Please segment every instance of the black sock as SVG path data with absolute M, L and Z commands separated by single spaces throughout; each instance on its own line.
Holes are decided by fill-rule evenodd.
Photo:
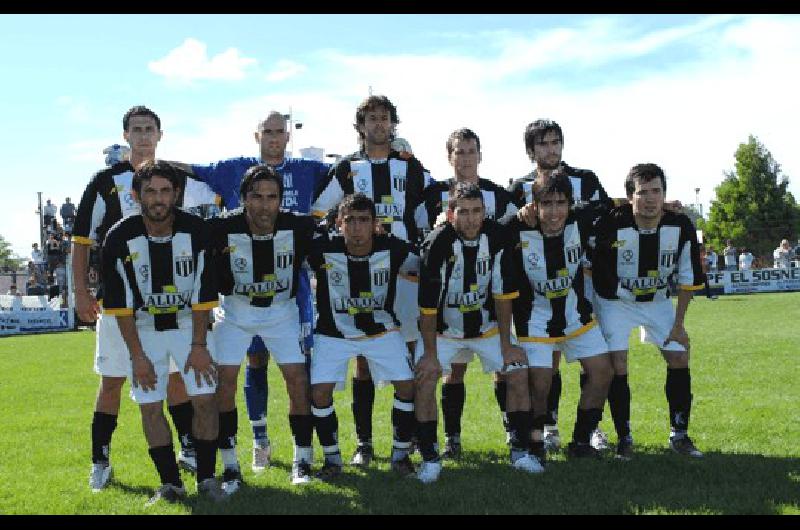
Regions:
M 631 394 L 628 382 L 628 375 L 618 375 L 614 374 L 609 390 L 608 399 L 609 408 L 611 412 L 617 434 L 620 440 L 630 435 L 630 412 Z
M 168 410 L 171 416 L 173 423 L 178 434 L 182 450 L 191 450 L 193 446 L 192 426 L 193 408 L 191 400 L 177 405 L 168 406 Z
M 443 417 L 445 435 L 448 437 L 456 436 L 460 436 L 461 430 L 461 422 L 465 401 L 465 383 L 449 383 L 442 385 L 441 398 L 441 405 Z
M 495 381 L 494 386 L 494 391 L 496 399 L 502 415 L 503 426 L 506 432 L 510 432 L 510 426 L 506 411 L 506 401 L 507 385 L 505 381 Z
M 573 441 L 582 444 L 589 444 L 591 432 L 596 429 L 597 426 L 602 417 L 602 410 L 597 408 L 593 409 L 584 409 L 578 408 L 573 435 Z
M 431 421 L 421 422 L 417 421 L 418 429 L 418 445 L 420 453 L 424 461 L 436 461 L 439 457 L 436 447 L 437 437 L 437 423 L 436 419 Z
M 691 378 L 689 368 L 673 369 L 668 368 L 665 387 L 665 391 L 669 406 L 670 414 L 670 421 L 673 431 L 684 433 L 688 430 L 691 408 L 692 399 L 691 388 Z
M 115 415 L 99 412 L 94 412 L 93 419 L 91 426 L 92 454 L 92 463 L 109 463 L 109 458 L 110 444 L 113 433 L 117 425 L 117 415 Z
M 515 411 L 507 413 L 511 434 L 511 444 L 512 450 L 527 452 L 530 446 L 531 418 L 529 411 Z
M 548 416 L 547 414 L 543 414 L 536 416 L 533 415 L 533 411 L 531 411 L 531 415 L 532 419 L 531 428 L 532 431 L 539 430 L 543 430 L 547 420 Z
M 410 401 L 399 398 L 395 393 L 391 417 L 393 428 L 393 445 L 395 449 L 404 450 L 409 448 L 411 439 L 417 427 L 414 411 L 414 406 L 413 397 Z
M 559 405 L 560 401 L 562 386 L 562 381 L 560 371 L 557 370 L 552 373 L 552 380 L 549 393 L 547 399 L 547 418 L 546 425 L 557 425 Z
M 588 376 L 585 372 L 581 372 L 579 377 L 579 381 L 580 389 L 582 390 L 585 386 L 585 385 L 588 380 Z
M 341 456 L 337 441 L 338 437 L 338 420 L 332 400 L 330 403 L 321 407 L 312 402 L 312 410 L 314 427 L 324 454 L 326 461 L 331 460 L 337 463 L 341 463 Z
M 172 444 L 169 445 L 151 448 L 149 450 L 150 456 L 154 463 L 160 478 L 162 484 L 171 484 L 178 487 L 183 487 L 176 459 Z
M 289 422 L 295 446 L 302 447 L 312 447 L 313 429 L 313 416 L 309 414 L 294 414 L 296 415 L 289 414 Z
M 194 438 L 194 447 L 196 451 L 197 471 L 196 477 L 198 484 L 206 479 L 214 477 L 216 465 L 217 447 L 217 440 L 205 440 Z
M 353 378 L 352 383 L 352 394 L 353 396 L 352 409 L 356 430 L 357 439 L 359 443 L 371 443 L 372 439 L 372 422 L 375 394 L 375 387 L 372 379 L 365 380 L 361 380 Z
M 236 437 L 238 429 L 238 413 L 236 407 L 233 410 L 219 413 L 219 424 L 218 447 L 220 449 L 232 449 L 236 447 Z

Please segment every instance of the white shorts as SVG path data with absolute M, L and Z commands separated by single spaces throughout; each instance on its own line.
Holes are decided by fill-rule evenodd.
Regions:
M 686 351 L 684 347 L 678 343 L 673 341 L 664 346 L 664 341 L 669 335 L 675 320 L 675 309 L 670 299 L 651 302 L 632 302 L 620 300 L 608 300 L 598 296 L 596 310 L 597 316 L 610 351 L 627 351 L 629 347 L 629 339 L 631 330 L 637 326 L 642 326 L 641 341 L 655 344 L 659 349 L 669 351 Z
M 139 337 L 145 353 L 152 363 L 157 377 L 156 389 L 144 392 L 141 387 L 131 384 L 131 396 L 137 404 L 153 403 L 165 400 L 167 396 L 167 385 L 170 368 L 170 362 L 174 360 L 175 365 L 182 367 L 186 364 L 191 346 L 192 336 L 192 329 L 181 329 L 157 332 L 139 330 Z M 187 395 L 192 396 L 207 394 L 214 394 L 216 390 L 216 384 L 209 385 L 202 377 L 199 388 L 195 380 L 194 369 L 187 374 L 180 371 L 186 387 Z M 215 359 L 213 338 L 210 333 L 207 339 L 208 347 L 213 359 Z M 132 381 L 132 367 L 129 362 L 128 376 Z
M 131 367 L 130 354 L 118 326 L 116 317 L 113 315 L 101 313 L 96 323 L 96 346 L 94 366 L 94 372 L 104 377 L 128 377 Z M 174 373 L 179 371 L 174 361 L 170 358 L 169 373 Z
M 568 361 L 571 362 L 604 354 L 608 352 L 607 344 L 598 326 L 595 325 L 582 334 L 557 342 L 547 342 L 521 341 L 520 345 L 527 353 L 529 368 L 553 368 L 553 351 L 561 351 Z
M 437 356 L 444 374 L 449 374 L 452 370 L 451 364 L 469 363 L 476 354 L 480 358 L 484 373 L 501 370 L 504 365 L 499 334 L 485 338 L 465 339 L 457 339 L 441 336 L 437 336 Z M 424 352 L 424 345 L 420 340 L 417 345 L 416 359 L 420 359 Z
M 414 376 L 406 345 L 400 332 L 392 331 L 379 336 L 361 339 L 342 339 L 318 334 L 314 335 L 314 347 L 311 359 L 311 384 L 345 382 L 347 377 L 348 363 L 350 359 L 360 355 L 365 357 L 368 362 L 373 381 L 399 381 L 412 380 Z
M 419 340 L 421 336 L 419 330 L 418 323 L 420 314 L 419 309 L 418 297 L 419 283 L 410 281 L 402 277 L 398 277 L 394 308 L 397 317 L 401 324 L 401 332 L 405 342 L 410 342 Z
M 272 328 L 240 326 L 223 319 L 217 320 L 213 326 L 213 336 L 216 347 L 217 360 L 218 364 L 228 366 L 240 366 L 255 335 L 260 336 L 273 359 L 280 365 L 287 364 L 305 364 L 305 357 L 301 351 L 299 338 L 300 326 L 296 311 L 294 321 L 290 320 L 280 326 L 280 331 Z M 277 330 L 285 336 L 281 337 L 267 336 L 274 335 Z

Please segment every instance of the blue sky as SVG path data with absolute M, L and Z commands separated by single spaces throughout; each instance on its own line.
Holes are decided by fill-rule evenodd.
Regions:
M 313 145 L 335 154 L 354 151 L 357 139 L 351 126 L 356 106 L 369 92 L 388 95 L 398 107 L 401 123 L 398 130 L 437 179 L 450 176 L 444 144 L 450 131 L 466 125 L 480 134 L 483 151 L 482 176 L 504 183 L 530 170 L 521 139 L 526 124 L 540 117 L 558 120 L 565 132 L 564 159 L 573 165 L 595 169 L 609 193 L 621 197 L 625 172 L 635 163 L 653 161 L 666 169 L 670 197 L 693 203 L 697 186 L 706 207 L 725 171 L 733 168 L 735 148 L 752 133 L 765 143 L 791 179 L 790 189 L 800 198 L 800 162 L 796 126 L 800 113 L 800 16 L 658 15 L 639 16 L 429 15 L 47 15 L 0 15 L 0 91 L 3 192 L 0 196 L 0 233 L 25 257 L 36 238 L 34 210 L 37 190 L 60 204 L 67 195 L 77 203 L 91 175 L 103 165 L 102 148 L 122 140 L 121 117 L 130 106 L 143 103 L 161 115 L 164 133 L 158 156 L 196 163 L 258 153 L 251 135 L 258 120 L 272 109 L 289 112 L 305 125 L 294 136 L 295 149 Z

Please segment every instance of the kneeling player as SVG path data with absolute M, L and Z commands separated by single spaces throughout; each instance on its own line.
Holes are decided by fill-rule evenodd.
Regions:
M 568 454 L 573 457 L 596 456 L 598 452 L 590 443 L 590 436 L 599 423 L 612 374 L 612 368 L 605 341 L 592 316 L 592 306 L 584 291 L 583 267 L 594 214 L 593 209 L 570 210 L 573 200 L 570 179 L 559 171 L 545 180 L 535 197 L 536 223 L 531 227 L 515 218 L 507 224 L 514 247 L 513 258 L 520 279 L 520 295 L 513 303 L 517 338 L 527 353 L 533 399 L 533 453 L 544 462 L 544 446 L 542 433 L 547 415 L 547 400 L 552 376 L 553 350 L 561 350 L 569 362 L 580 361 L 587 381 L 582 387 L 572 442 L 568 447 Z
M 392 381 L 395 391 L 392 419 L 394 436 L 391 468 L 403 475 L 413 474 L 414 468 L 408 456 L 414 428 L 413 375 L 394 307 L 398 274 L 418 271 L 419 260 L 408 243 L 392 235 L 375 235 L 376 219 L 374 202 L 362 193 L 345 197 L 339 207 L 337 222 L 341 236 L 319 232 L 313 242 L 308 262 L 316 274 L 318 319 L 314 339 L 315 346 L 311 361 L 312 407 L 315 427 L 325 456 L 324 466 L 316 476 L 326 481 L 341 473 L 342 461 L 338 445 L 338 422 L 333 403 L 333 391 L 336 383 L 346 381 L 348 360 L 359 355 L 365 357 L 375 380 Z
M 305 358 L 299 344 L 300 324 L 295 302 L 300 266 L 305 259 L 314 231 L 313 218 L 279 210 L 283 189 L 283 178 L 270 166 L 258 165 L 247 170 L 240 185 L 242 208 L 232 211 L 230 215 L 212 221 L 216 250 L 219 256 L 220 290 L 224 297 L 213 328 L 219 356 L 219 390 L 220 424 L 219 445 L 224 466 L 222 489 L 231 494 L 238 489 L 242 479 L 235 449 L 238 417 L 235 401 L 238 374 L 246 351 L 255 337 L 260 338 L 272 354 L 282 371 L 289 393 L 289 423 L 295 442 L 292 482 L 296 484 L 308 482 L 311 478 L 313 424 L 311 416 Z
M 704 283 L 695 228 L 687 216 L 664 210 L 666 182 L 663 170 L 655 164 L 639 164 L 632 168 L 626 178 L 625 187 L 630 204 L 615 209 L 598 220 L 595 228 L 597 246 L 593 263 L 593 281 L 597 296 L 597 315 L 610 350 L 615 373 L 608 395 L 609 405 L 618 436 L 617 457 L 628 460 L 632 455 L 633 440 L 630 431 L 630 390 L 627 379 L 627 354 L 630 331 L 638 325 L 642 328 L 644 340 L 655 344 L 660 350 L 667 364 L 665 389 L 671 426 L 670 447 L 679 454 L 699 458 L 703 456 L 687 434 L 692 400 L 689 366 L 689 338 L 684 326 L 684 318 L 694 290 L 702 289 Z M 679 288 L 676 309 L 667 297 L 668 278 L 677 273 Z

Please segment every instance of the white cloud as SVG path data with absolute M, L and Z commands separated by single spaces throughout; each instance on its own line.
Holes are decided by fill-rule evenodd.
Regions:
M 242 57 L 238 49 L 234 48 L 229 48 L 223 52 L 209 58 L 206 44 L 192 38 L 187 38 L 180 46 L 170 51 L 166 56 L 161 59 L 148 63 L 149 70 L 164 77 L 170 82 L 183 83 L 189 83 L 196 80 L 216 80 L 235 81 L 245 79 L 247 67 L 257 64 L 257 59 Z
M 285 80 L 300 74 L 306 71 L 307 67 L 302 64 L 287 60 L 279 60 L 274 69 L 265 76 L 268 81 L 277 82 Z

